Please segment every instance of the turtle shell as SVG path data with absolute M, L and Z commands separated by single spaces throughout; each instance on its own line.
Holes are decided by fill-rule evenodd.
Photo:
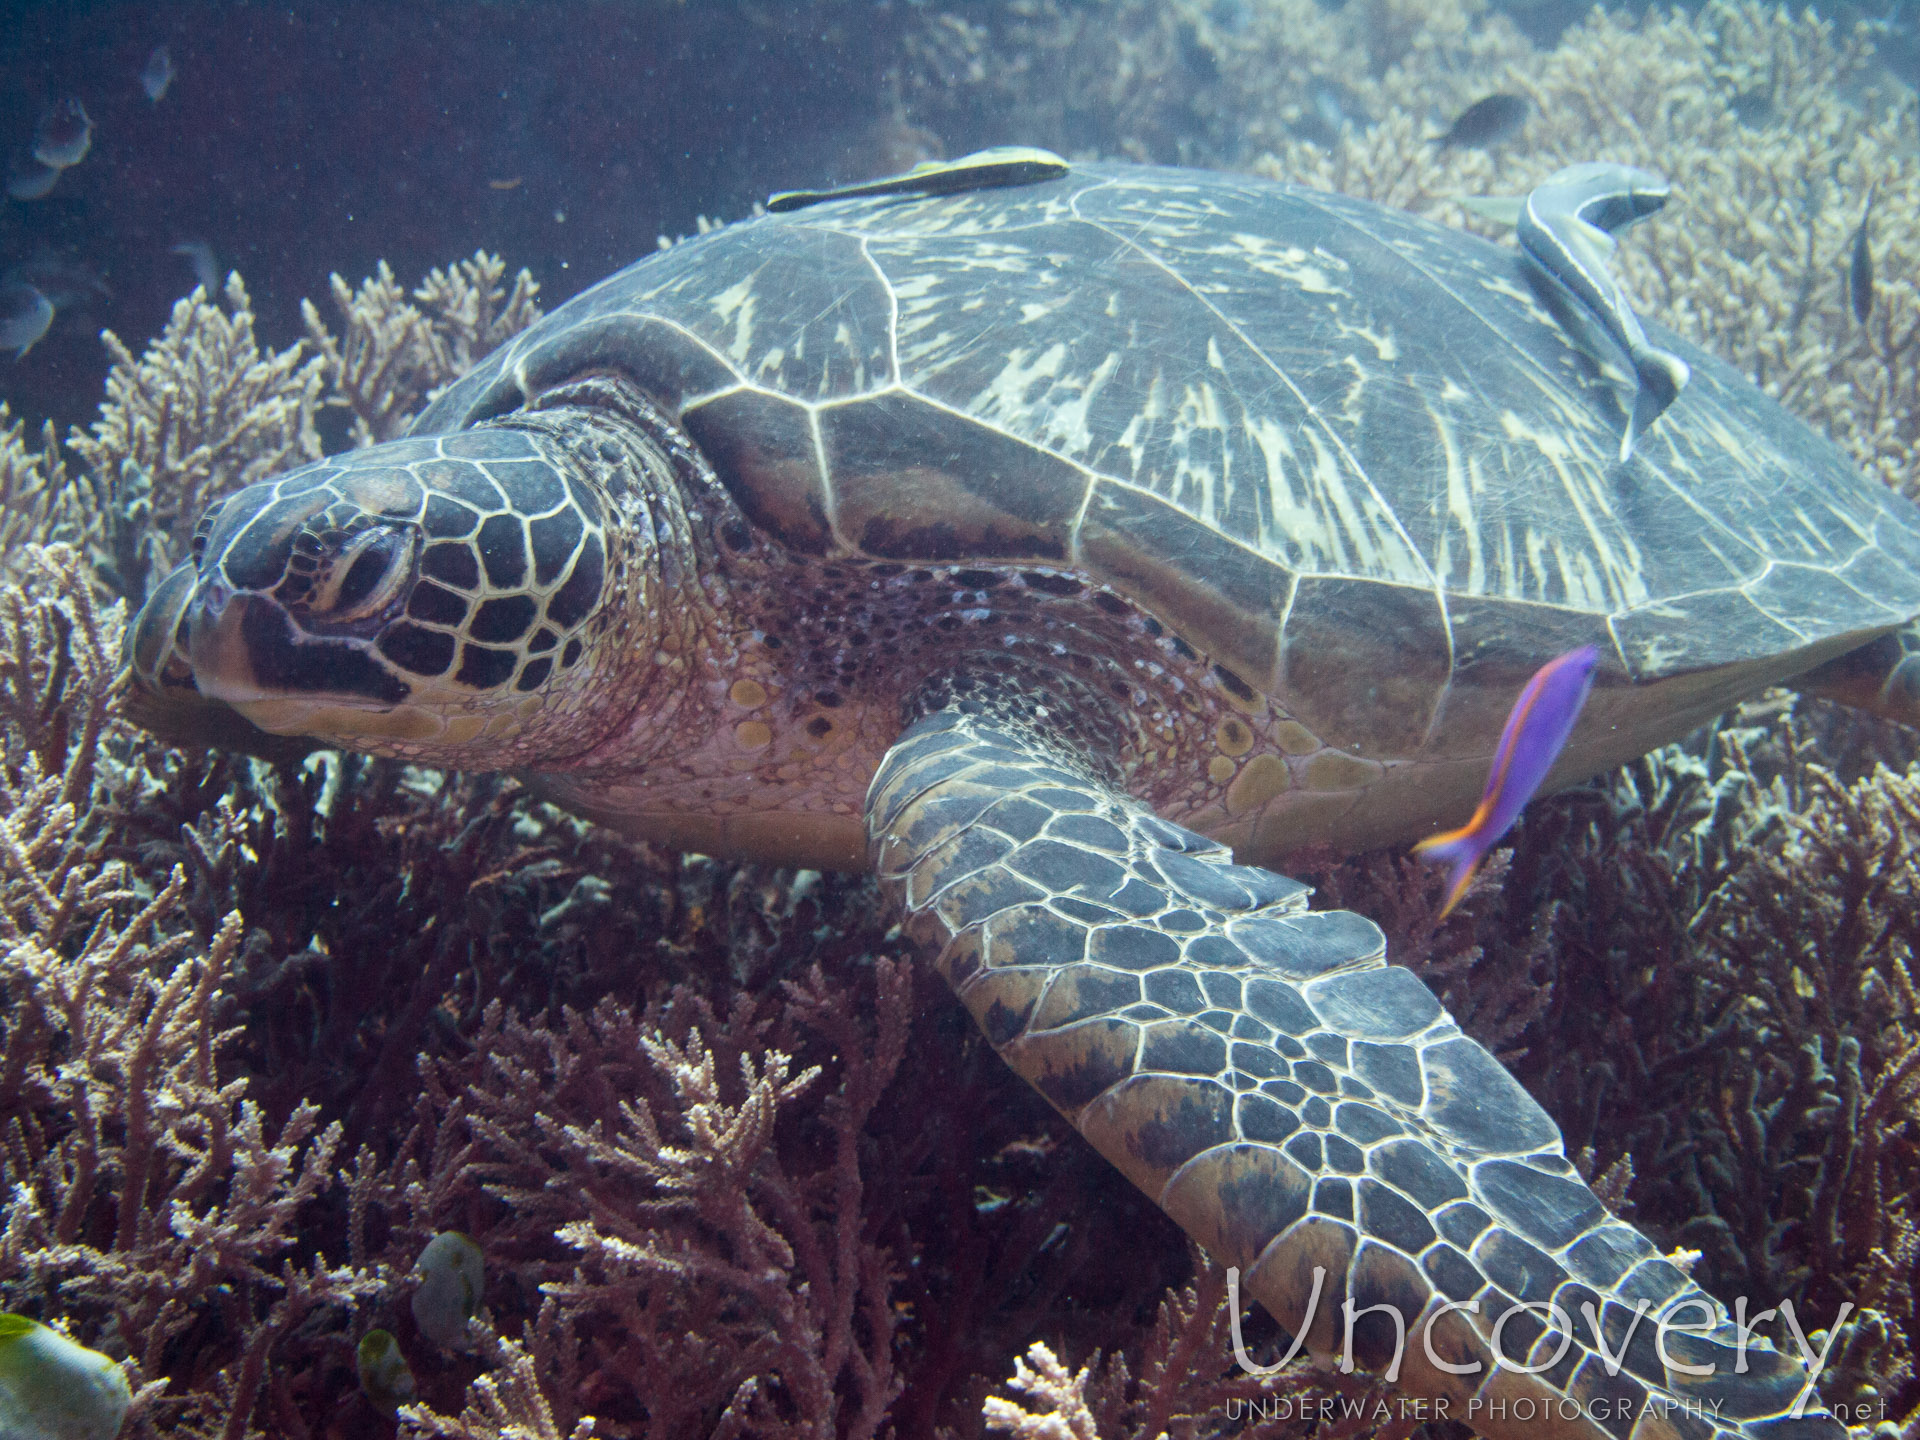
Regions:
M 1649 334 L 1693 366 L 1693 381 L 1623 464 L 1616 458 L 1632 390 L 1578 349 L 1533 288 L 1516 250 L 1361 201 L 1257 178 L 1088 164 L 1051 183 L 938 197 L 849 200 L 744 222 L 648 257 L 572 300 L 492 357 L 428 409 L 415 433 L 447 432 L 499 414 L 587 368 L 625 371 L 686 427 L 750 518 L 799 552 L 892 561 L 1025 563 L 1070 568 L 1144 606 L 1244 686 L 1276 700 L 1330 744 L 1383 756 L 1484 756 L 1517 680 L 1551 655 L 1591 641 L 1604 651 L 1596 728 L 1619 730 L 1618 757 L 1653 743 L 1644 718 L 1705 717 L 1741 693 L 1845 650 L 1920 613 L 1920 513 L 1726 366 L 1654 325 Z

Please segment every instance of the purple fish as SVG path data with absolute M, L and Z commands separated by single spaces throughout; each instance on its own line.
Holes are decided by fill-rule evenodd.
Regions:
M 1460 900 L 1487 853 L 1513 824 L 1564 748 L 1591 689 L 1600 652 L 1594 645 L 1586 645 L 1561 655 L 1541 667 L 1524 686 L 1507 719 L 1496 750 L 1487 787 L 1467 826 L 1428 837 L 1414 845 L 1415 854 L 1452 864 L 1448 893 L 1440 914 L 1443 918 Z

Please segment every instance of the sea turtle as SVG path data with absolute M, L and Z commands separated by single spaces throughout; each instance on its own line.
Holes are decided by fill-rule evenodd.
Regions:
M 1896 634 L 1920 612 L 1920 515 L 1719 362 L 1652 326 L 1694 378 L 1621 464 L 1624 389 L 1556 324 L 1513 249 L 1342 196 L 1245 177 L 1089 163 L 1005 183 L 820 198 L 655 253 L 562 306 L 437 399 L 405 439 L 314 463 L 221 500 L 131 628 L 129 651 L 149 720 L 203 737 L 272 731 L 443 766 L 518 770 L 562 806 L 682 849 L 824 867 L 873 867 L 920 945 L 1007 1061 L 1323 1359 L 1341 1352 L 1495 1436 L 1838 1436 L 1796 1361 L 1756 1343 L 1581 1183 L 1548 1116 L 1354 913 L 1309 909 L 1306 886 L 1256 867 L 1307 840 L 1354 847 L 1412 840 L 1471 808 L 1509 701 L 1543 659 L 1590 642 L 1603 653 L 1590 703 L 1555 774 L 1563 783 L 1641 754 L 1763 687 L 1835 661 L 1840 684 L 1912 718 Z M 1631 1328 L 1637 1301 L 1710 1335 Z M 1541 1325 L 1557 1302 L 1571 1337 Z

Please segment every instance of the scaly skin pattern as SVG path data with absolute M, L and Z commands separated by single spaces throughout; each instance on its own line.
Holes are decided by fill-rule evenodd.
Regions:
M 944 705 L 908 728 L 874 777 L 867 816 L 876 868 L 908 926 L 1005 1060 L 1242 1283 L 1316 1358 L 1389 1374 L 1397 1344 L 1390 1306 L 1407 1328 L 1394 1383 L 1497 1440 L 1705 1440 L 1719 1434 L 1834 1440 L 1845 1431 L 1810 1395 L 1799 1418 L 1788 1413 L 1808 1382 L 1804 1367 L 1755 1336 L 1745 1343 L 1723 1309 L 1631 1227 L 1611 1217 L 1566 1159 L 1557 1127 L 1489 1052 L 1465 1036 L 1412 971 L 1386 963 L 1380 930 L 1351 912 L 1307 910 L 1307 887 L 1264 870 L 1235 865 L 1221 845 L 1162 820 L 1098 776 L 1075 748 L 998 708 L 942 696 Z M 1549 1301 L 1571 1321 L 1571 1336 L 1549 1325 Z M 1498 1351 L 1537 1375 L 1493 1363 Z

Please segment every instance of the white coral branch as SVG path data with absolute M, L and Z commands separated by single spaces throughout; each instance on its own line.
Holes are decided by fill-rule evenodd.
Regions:
M 990 1397 L 983 1404 L 983 1417 L 987 1428 L 1006 1431 L 1017 1440 L 1099 1440 L 1099 1431 L 1084 1394 L 1092 1366 L 1071 1373 L 1044 1342 L 1034 1341 L 1024 1357 L 1016 1358 L 1014 1373 L 1006 1386 L 1037 1405 L 1033 1410 L 1006 1398 Z

